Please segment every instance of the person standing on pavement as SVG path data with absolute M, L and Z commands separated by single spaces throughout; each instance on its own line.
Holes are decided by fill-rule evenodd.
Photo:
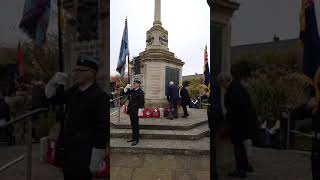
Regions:
M 180 90 L 181 104 L 183 108 L 184 114 L 182 117 L 184 118 L 188 118 L 186 117 L 190 115 L 189 114 L 187 110 L 187 106 L 189 106 L 191 102 L 190 99 L 189 93 L 185 86 L 181 85 L 179 86 Z
M 63 172 L 65 180 L 91 180 L 93 175 L 98 171 L 106 153 L 106 146 L 109 139 L 108 135 L 109 127 L 108 120 L 109 116 L 108 111 L 109 100 L 106 93 L 96 85 L 96 76 L 98 69 L 98 63 L 96 59 L 88 56 L 79 56 L 74 71 L 74 84 L 70 89 L 56 88 L 67 84 L 68 75 L 60 72 L 56 73 L 46 86 L 45 91 L 46 97 L 51 98 L 55 96 L 58 103 L 65 105 L 65 119 L 64 124 L 60 138 L 64 149 L 63 153 Z
M 303 109 L 303 114 L 307 117 L 312 117 L 312 128 L 314 137 L 312 139 L 312 143 L 311 162 L 311 167 L 313 180 L 319 180 L 320 178 L 320 174 L 319 170 L 320 164 L 320 103 L 317 99 L 316 97 L 311 97 L 309 101 L 305 105 Z
M 227 73 L 221 73 L 218 77 L 218 82 L 220 86 L 226 90 L 224 101 L 227 112 L 226 113 L 226 118 L 230 131 L 230 136 L 231 142 L 234 146 L 234 151 L 236 163 L 236 170 L 229 173 L 229 176 L 234 177 L 245 178 L 247 173 L 248 172 L 252 172 L 253 168 L 248 161 L 248 157 L 244 142 L 249 139 L 253 139 L 255 131 L 256 119 L 256 114 L 252 104 L 250 96 L 246 89 L 243 87 L 239 81 L 233 81 L 232 76 Z
M 177 104 L 180 99 L 179 94 L 179 87 L 176 85 L 175 85 L 173 81 L 170 81 L 170 84 L 167 90 L 167 100 L 169 101 L 170 105 L 170 110 L 169 117 L 167 119 L 173 120 L 173 118 L 178 118 L 177 111 Z
M 132 130 L 132 139 L 131 139 L 126 142 L 132 142 L 131 146 L 134 146 L 138 144 L 140 135 L 139 132 L 139 115 L 143 113 L 144 107 L 144 92 L 145 91 L 141 90 L 140 85 L 141 84 L 140 80 L 134 80 L 132 86 L 132 90 L 130 85 L 127 85 L 124 90 L 126 94 L 130 95 L 129 96 L 128 113 L 129 113 Z

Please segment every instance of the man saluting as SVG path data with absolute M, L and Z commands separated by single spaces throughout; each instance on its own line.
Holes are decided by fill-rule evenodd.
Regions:
M 144 103 L 144 93 L 142 89 L 141 91 L 140 84 L 141 84 L 140 80 L 134 80 L 132 88 L 131 88 L 130 84 L 127 85 L 124 90 L 127 95 L 128 93 L 129 97 L 129 101 L 128 110 L 130 117 L 131 124 L 132 130 L 132 139 L 127 141 L 128 142 L 132 142 L 132 144 L 130 145 L 134 146 L 138 144 L 139 142 L 139 114 L 143 113 Z
M 63 156 L 63 168 L 64 180 L 91 180 L 93 175 L 99 170 L 99 166 L 105 155 L 107 141 L 109 140 L 108 133 L 109 129 L 108 124 L 108 110 L 109 106 L 107 94 L 96 85 L 96 75 L 98 71 L 98 63 L 96 59 L 86 56 L 80 56 L 75 67 L 73 77 L 73 86 L 66 90 L 62 88 L 57 88 L 61 85 L 66 85 L 68 76 L 67 74 L 59 72 L 48 82 L 45 91 L 46 96 L 49 98 L 55 97 L 59 104 L 64 104 L 66 108 L 66 116 L 59 140 L 59 141 L 64 149 Z

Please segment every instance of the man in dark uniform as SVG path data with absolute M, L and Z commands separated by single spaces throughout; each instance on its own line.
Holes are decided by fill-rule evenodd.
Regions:
M 179 95 L 179 87 L 176 85 L 175 85 L 173 81 L 170 81 L 170 84 L 167 90 L 167 100 L 169 101 L 170 105 L 170 114 L 168 118 L 167 119 L 173 120 L 173 118 L 178 118 L 177 111 L 177 104 L 180 98 Z
M 125 94 L 126 92 L 129 96 L 129 101 L 128 110 L 130 117 L 131 124 L 132 130 L 132 139 L 127 141 L 128 142 L 132 142 L 132 144 L 130 145 L 134 146 L 138 144 L 139 142 L 139 117 L 138 115 L 142 113 L 143 113 L 144 103 L 144 93 L 141 89 L 140 86 L 141 82 L 138 80 L 134 80 L 132 90 L 128 84 L 125 89 Z
M 256 122 L 257 120 L 255 111 L 249 94 L 239 81 L 233 81 L 231 75 L 227 73 L 221 73 L 218 77 L 218 83 L 227 91 L 224 98 L 225 106 L 227 111 L 226 116 L 230 131 L 230 136 L 231 142 L 234 146 L 234 151 L 236 162 L 236 171 L 229 173 L 229 176 L 236 177 L 245 178 L 247 172 L 251 172 L 254 170 L 248 161 L 247 152 L 245 147 L 244 142 L 249 139 L 253 139 L 254 137 Z
M 320 174 L 319 170 L 320 166 L 320 108 L 319 110 L 320 105 L 317 99 L 315 98 L 311 98 L 307 105 L 307 107 L 311 107 L 309 108 L 314 110 L 312 110 L 313 118 L 312 125 L 312 129 L 314 132 L 314 137 L 312 142 L 312 146 L 311 163 L 313 180 L 319 180 L 320 178 Z
M 67 75 L 59 72 L 50 80 L 46 87 L 46 96 L 49 98 L 55 95 L 58 103 L 61 104 L 65 103 L 65 108 L 66 116 L 61 136 L 64 149 L 63 160 L 63 172 L 65 180 L 92 180 L 92 174 L 95 174 L 99 170 L 99 166 L 105 156 L 106 146 L 108 139 L 109 126 L 108 121 L 109 116 L 107 110 L 109 104 L 107 95 L 97 85 L 95 80 L 98 69 L 98 63 L 94 58 L 83 56 L 79 56 L 74 72 L 74 85 L 66 91 L 55 91 L 59 85 L 66 85 Z

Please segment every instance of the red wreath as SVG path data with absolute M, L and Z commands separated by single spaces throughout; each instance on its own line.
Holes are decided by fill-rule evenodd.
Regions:
M 146 108 L 143 113 L 143 117 L 146 118 L 152 118 L 153 116 L 153 111 L 154 113 L 153 109 Z

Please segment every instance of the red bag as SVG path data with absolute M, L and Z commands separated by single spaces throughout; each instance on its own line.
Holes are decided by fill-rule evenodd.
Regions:
M 164 110 L 164 117 L 169 117 L 170 111 L 170 107 L 166 107 Z
M 53 139 L 49 139 L 48 142 L 47 157 L 47 162 L 52 165 L 55 165 L 55 153 L 56 141 Z
M 110 153 L 107 153 L 107 154 L 104 160 L 101 164 L 100 169 L 96 174 L 95 177 L 97 178 L 101 178 L 110 177 Z

